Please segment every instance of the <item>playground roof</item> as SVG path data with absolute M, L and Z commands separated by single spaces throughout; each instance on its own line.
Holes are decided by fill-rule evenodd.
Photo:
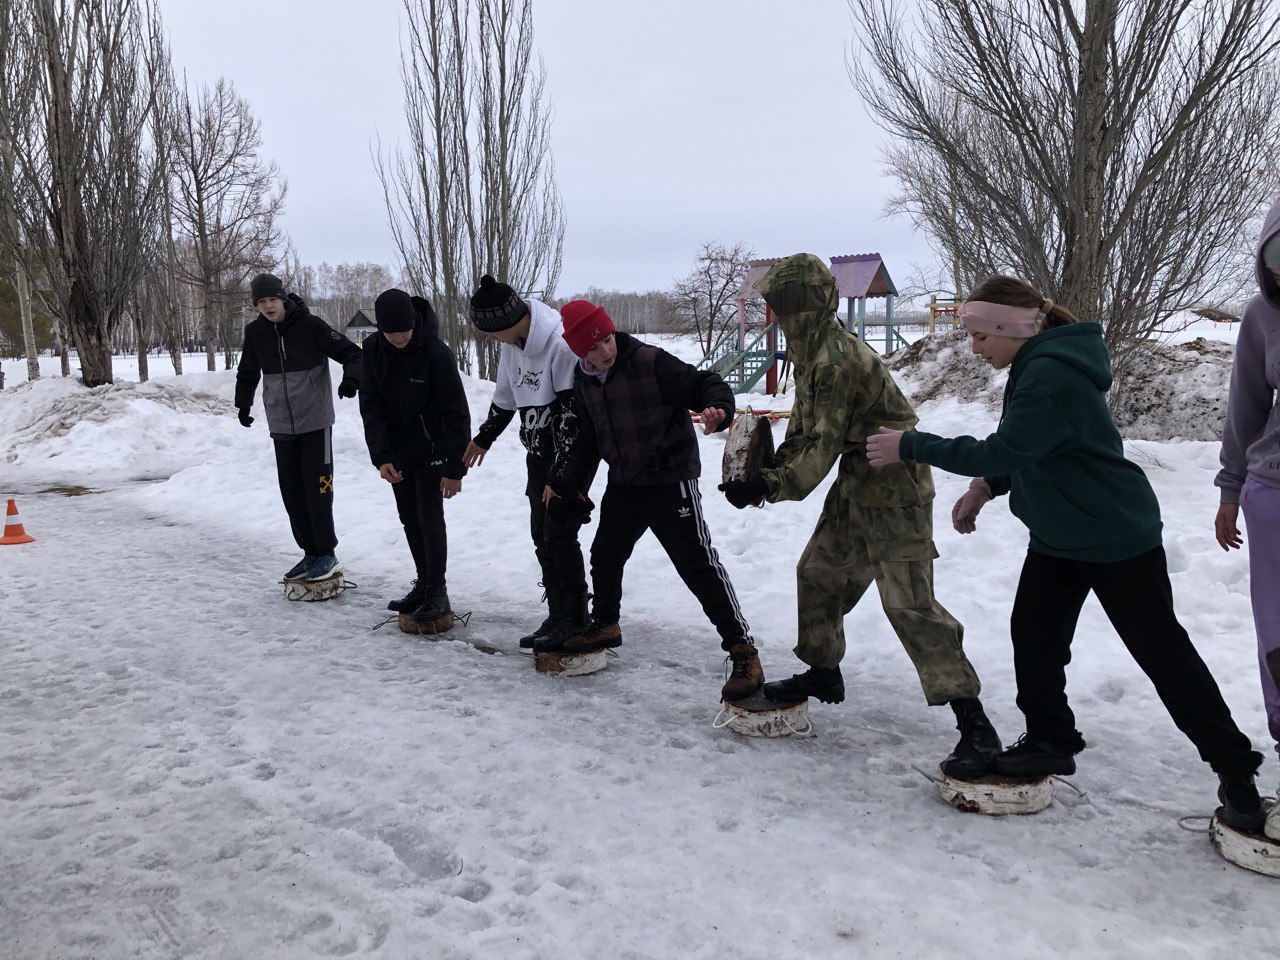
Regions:
M 852 298 L 897 296 L 898 292 L 887 272 L 879 253 L 833 256 L 831 260 L 831 270 L 838 284 L 839 296 L 843 299 Z
M 897 296 L 898 292 L 885 267 L 880 253 L 834 256 L 830 258 L 830 270 L 837 281 L 840 299 L 852 298 Z M 759 299 L 760 295 L 755 289 L 754 284 L 762 278 L 769 268 L 784 258 L 768 258 L 748 260 L 748 269 L 737 297 L 744 300 Z
M 740 289 L 737 295 L 737 299 L 748 300 L 760 299 L 761 295 L 756 291 L 754 284 L 762 278 L 769 268 L 783 259 L 779 258 L 754 259 L 748 261 L 748 269 Z

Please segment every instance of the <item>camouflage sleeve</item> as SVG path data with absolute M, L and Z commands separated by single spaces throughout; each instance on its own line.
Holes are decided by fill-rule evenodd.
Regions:
M 789 435 L 776 452 L 773 467 L 761 472 L 768 487 L 768 501 L 775 502 L 786 500 L 801 500 L 808 496 L 830 471 L 844 450 L 852 412 L 853 381 L 835 365 L 829 365 L 819 371 L 808 407 L 813 412 L 802 427 L 789 423 Z

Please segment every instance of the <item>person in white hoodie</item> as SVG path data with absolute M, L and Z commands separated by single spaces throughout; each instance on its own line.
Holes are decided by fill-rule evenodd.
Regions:
M 1222 468 L 1214 481 L 1220 491 L 1220 504 L 1215 520 L 1215 537 L 1224 550 L 1239 549 L 1243 541 L 1238 524 L 1241 511 L 1248 531 L 1251 593 L 1257 639 L 1263 698 L 1270 734 L 1280 752 L 1280 405 L 1277 401 L 1280 384 L 1280 201 L 1267 214 L 1256 254 L 1256 275 L 1260 291 L 1248 303 L 1239 325 L 1220 458 Z M 1280 802 L 1271 806 L 1263 829 L 1267 837 L 1280 842 Z
M 501 344 L 493 399 L 489 414 L 463 453 L 466 468 L 478 467 L 496 439 L 518 413 L 520 439 L 526 450 L 527 479 L 524 491 L 530 505 L 530 530 L 540 568 L 549 611 L 541 625 L 519 640 L 522 648 L 529 649 L 542 637 L 580 633 L 589 626 L 587 577 L 577 534 L 589 517 L 592 502 L 586 496 L 595 472 L 585 477 L 578 501 L 554 497 L 548 482 L 573 446 L 580 422 L 574 408 L 573 389 L 577 358 L 561 336 L 563 329 L 560 313 L 538 300 L 521 298 L 511 287 L 486 274 L 470 301 L 470 321 L 479 331 Z

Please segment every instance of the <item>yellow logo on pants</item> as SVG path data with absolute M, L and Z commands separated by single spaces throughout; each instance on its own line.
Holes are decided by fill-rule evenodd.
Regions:
M 322 475 L 320 478 L 320 486 L 319 490 L 320 494 L 333 493 L 333 475 L 331 474 L 327 476 Z

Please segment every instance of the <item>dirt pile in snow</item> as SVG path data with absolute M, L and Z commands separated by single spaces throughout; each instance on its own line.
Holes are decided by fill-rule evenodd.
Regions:
M 1154 344 L 1131 355 L 1123 390 L 1112 392 L 1111 401 L 1117 424 L 1125 438 L 1162 441 L 1179 439 L 1209 441 L 1220 440 L 1226 406 L 1234 347 L 1228 343 L 1200 338 L 1183 343 Z M 998 407 L 1003 394 L 1005 373 L 994 371 L 970 353 L 968 336 L 961 331 L 928 336 L 885 357 L 885 362 L 914 405 L 946 397 Z

